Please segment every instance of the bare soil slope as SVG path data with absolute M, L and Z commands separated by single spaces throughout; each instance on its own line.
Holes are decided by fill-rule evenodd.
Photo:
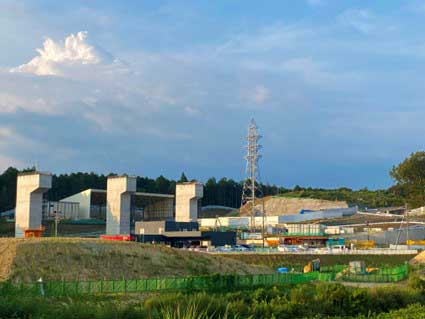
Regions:
M 346 202 L 342 201 L 332 201 L 317 199 L 304 198 L 274 197 L 270 196 L 264 198 L 264 203 L 266 214 L 270 216 L 282 215 L 297 214 L 303 209 L 306 210 L 317 210 L 335 208 L 347 208 L 348 206 Z M 240 209 L 241 216 L 249 214 L 249 207 L 246 205 Z M 260 212 L 262 209 L 262 199 L 259 199 L 256 206 Z
M 45 280 L 87 280 L 110 279 L 132 279 L 152 277 L 165 277 L 222 273 L 256 274 L 261 273 L 272 273 L 271 269 L 265 266 L 248 265 L 240 261 L 199 253 L 174 249 L 163 246 L 143 245 L 139 243 L 104 241 L 97 239 L 44 239 L 17 240 L 13 239 L 0 239 L 0 249 L 6 253 L 0 255 L 0 279 L 9 279 L 14 282 L 29 281 L 34 281 L 41 277 Z
M 417 255 L 417 256 L 412 259 L 411 259 L 409 263 L 414 265 L 425 264 L 425 251 L 422 252 Z
M 0 238 L 0 281 L 7 279 L 10 273 L 10 269 L 14 258 L 16 255 L 16 245 L 17 241 L 14 239 L 8 239 Z

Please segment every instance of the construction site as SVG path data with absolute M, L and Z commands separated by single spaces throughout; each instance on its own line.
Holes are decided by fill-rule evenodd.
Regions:
M 52 188 L 52 173 L 35 171 L 18 173 L 16 183 L 16 207 L 2 214 L 2 226 L 0 278 L 14 283 L 33 282 L 40 278 L 46 281 L 74 281 L 118 280 L 124 277 L 128 280 L 163 277 L 207 276 L 215 272 L 238 274 L 242 276 L 271 276 L 270 283 L 312 280 L 383 282 L 393 282 L 405 279 L 407 275 L 406 261 L 421 265 L 424 259 L 421 253 L 425 246 L 425 219 L 420 208 L 410 211 L 403 207 L 388 207 L 373 209 L 360 209 L 345 202 L 310 198 L 295 198 L 281 195 L 263 196 L 259 181 L 260 137 L 253 120 L 249 125 L 246 148 L 247 178 L 244 182 L 241 209 L 216 206 L 203 207 L 204 185 L 197 181 L 176 183 L 174 194 L 138 192 L 136 178 L 128 175 L 111 175 L 107 177 L 106 189 L 87 189 L 56 201 L 48 201 L 46 196 Z M 307 277 L 295 277 L 303 274 L 312 274 Z M 65 267 L 71 271 L 62 272 Z
M 328 0 L 228 1 L 110 1 L 0 0 L 1 49 L 0 54 L 0 319 L 412 319 L 425 318 L 425 164 L 423 88 L 425 1 L 332 1 Z
M 369 209 L 351 205 L 344 201 L 309 198 L 296 198 L 283 195 L 264 196 L 261 187 L 259 162 L 261 158 L 261 138 L 256 123 L 252 120 L 248 128 L 246 151 L 246 178 L 243 185 L 241 205 L 240 209 L 218 206 L 203 206 L 204 185 L 197 181 L 177 183 L 174 194 L 151 193 L 138 191 L 135 177 L 124 175 L 120 176 L 112 175 L 107 177 L 106 189 L 86 189 L 55 201 L 47 200 L 52 184 L 52 174 L 43 172 L 27 172 L 18 174 L 16 184 L 16 208 L 0 213 L 3 220 L 3 236 L 13 236 L 17 238 L 44 237 L 64 237 L 101 238 L 105 240 L 120 240 L 159 244 L 211 253 L 271 252 L 294 253 L 347 254 L 356 251 L 363 254 L 373 253 L 414 254 L 425 246 L 424 215 L 423 209 L 409 210 L 405 207 L 388 207 Z

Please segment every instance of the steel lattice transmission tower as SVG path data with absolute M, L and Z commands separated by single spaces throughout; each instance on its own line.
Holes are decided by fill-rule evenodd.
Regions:
M 246 159 L 246 171 L 247 177 L 244 183 L 243 188 L 242 197 L 242 201 L 241 205 L 250 204 L 251 212 L 250 210 L 251 220 L 251 227 L 255 228 L 255 209 L 256 195 L 261 191 L 258 186 L 260 178 L 259 163 L 259 159 L 262 157 L 259 151 L 262 147 L 259 143 L 259 141 L 262 137 L 258 132 L 258 128 L 253 118 L 250 123 L 248 128 L 247 145 L 245 146 L 246 150 L 245 161 Z

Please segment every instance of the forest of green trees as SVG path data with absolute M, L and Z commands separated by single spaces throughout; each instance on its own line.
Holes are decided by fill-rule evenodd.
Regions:
M 389 173 L 395 182 L 395 186 L 382 190 L 370 190 L 366 188 L 355 190 L 344 187 L 333 189 L 295 187 L 291 189 L 274 185 L 260 184 L 261 196 L 281 196 L 346 201 L 349 205 L 369 208 L 395 206 L 401 206 L 407 203 L 411 209 L 425 205 L 425 152 L 416 152 L 407 157 L 403 162 L 393 167 Z M 89 188 L 106 189 L 107 175 L 101 175 L 94 173 L 85 173 L 80 172 L 68 174 L 53 175 L 52 188 L 46 195 L 48 200 L 56 201 Z M 239 208 L 241 204 L 243 182 L 225 178 L 217 179 L 211 176 L 204 184 L 204 197 L 202 201 L 203 206 L 212 205 L 218 205 Z M 11 209 L 15 206 L 16 192 L 16 179 L 19 171 L 11 166 L 0 175 L 0 212 Z M 168 179 L 161 175 L 155 179 L 147 177 L 137 177 L 137 190 L 142 192 L 175 194 L 175 183 L 189 181 L 183 172 L 179 180 Z M 30 168 L 22 171 L 30 171 L 35 169 Z
M 297 186 L 292 189 L 270 185 L 260 184 L 264 196 L 275 195 L 297 197 L 347 201 L 351 205 L 358 205 L 361 207 L 375 207 L 403 205 L 404 201 L 402 194 L 397 187 L 386 190 L 370 190 L 366 189 L 354 190 L 347 188 L 330 189 L 314 188 L 305 188 Z M 68 174 L 53 175 L 52 188 L 46 195 L 48 200 L 55 201 L 79 192 L 88 188 L 94 188 L 105 189 L 107 176 L 93 173 L 85 173 L 80 172 Z M 203 206 L 210 205 L 222 205 L 236 208 L 240 207 L 243 187 L 243 181 L 235 181 L 231 179 L 223 178 L 218 180 L 213 177 L 204 182 L 204 197 L 202 201 Z M 16 177 L 19 171 L 16 168 L 10 167 L 0 175 L 0 212 L 11 209 L 15 206 L 16 190 Z M 183 173 L 178 181 L 165 178 L 164 176 L 160 176 L 155 179 L 147 177 L 137 177 L 137 189 L 144 192 L 174 194 L 176 182 L 181 182 L 189 180 Z

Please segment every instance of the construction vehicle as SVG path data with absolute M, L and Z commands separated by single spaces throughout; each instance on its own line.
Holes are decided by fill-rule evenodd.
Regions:
M 365 262 L 363 261 L 351 261 L 350 263 L 349 261 L 349 266 L 341 271 L 341 272 L 337 273 L 335 278 L 338 280 L 345 276 L 350 275 L 370 275 L 380 270 L 378 269 L 380 268 L 372 267 L 366 267 Z
M 424 246 L 425 244 L 425 240 L 407 240 L 406 243 L 406 245 L 413 245 Z
M 371 249 L 375 247 L 375 241 L 373 240 L 352 240 L 348 242 L 351 246 L 352 243 L 354 247 L 356 249 Z
M 315 271 L 320 271 L 320 259 L 316 259 L 311 261 L 306 265 L 304 266 L 303 271 L 305 273 L 307 273 Z
M 265 242 L 268 247 L 278 247 L 279 245 L 279 237 L 267 237 L 269 238 L 265 238 Z

